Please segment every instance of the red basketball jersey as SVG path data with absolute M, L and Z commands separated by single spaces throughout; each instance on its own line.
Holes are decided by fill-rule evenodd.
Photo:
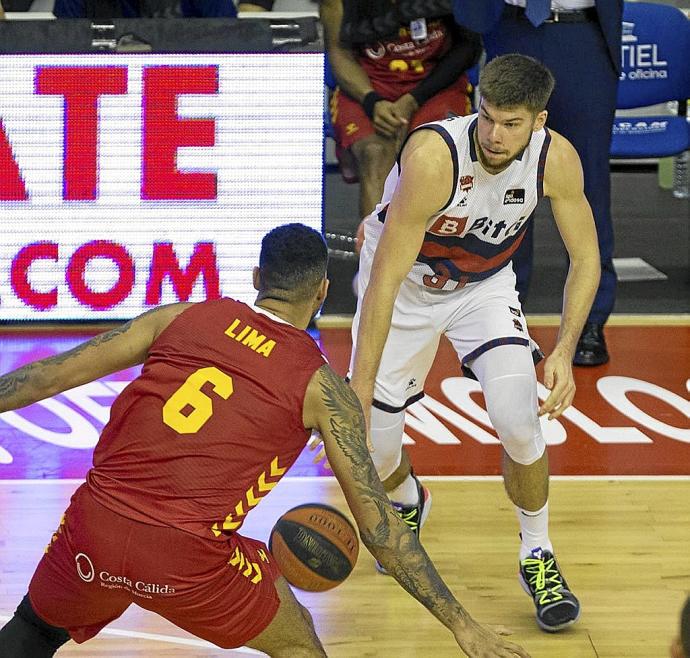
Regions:
M 326 360 L 309 334 L 261 310 L 228 298 L 195 304 L 178 315 L 152 345 L 140 376 L 125 388 L 112 405 L 111 416 L 94 451 L 94 466 L 86 478 L 93 497 L 104 506 L 136 521 L 178 528 L 208 538 L 224 539 L 223 533 L 238 530 L 247 514 L 273 487 L 298 457 L 309 436 L 302 423 L 304 395 L 311 376 Z
M 423 30 L 421 35 L 413 34 L 413 26 L 401 26 L 397 38 L 389 38 L 360 49 L 357 58 L 359 63 L 365 71 L 377 92 L 393 101 L 408 92 L 429 75 L 439 60 L 450 49 L 452 37 L 445 20 L 441 18 L 422 22 Z

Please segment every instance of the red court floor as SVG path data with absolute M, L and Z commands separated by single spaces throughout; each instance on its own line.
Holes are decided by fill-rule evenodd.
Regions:
M 690 475 L 690 324 L 681 318 L 663 326 L 612 322 L 606 333 L 612 360 L 603 367 L 574 369 L 578 390 L 574 404 L 559 421 L 543 421 L 553 475 Z M 0 413 L 0 479 L 82 478 L 90 465 L 91 453 L 115 396 L 138 372 L 132 368 L 16 412 Z M 427 396 L 408 410 L 406 432 L 411 459 L 420 475 L 492 475 L 500 473 L 500 444 L 489 424 L 477 382 L 462 378 L 451 346 L 443 341 L 426 385 Z M 89 337 L 93 330 L 80 330 L 27 332 L 5 328 L 0 335 L 0 372 L 5 373 L 29 361 L 64 351 Z M 320 333 L 320 342 L 332 365 L 344 375 L 351 350 L 349 329 L 325 328 Z M 305 450 L 289 475 L 331 475 L 320 465 L 312 465 L 312 454 Z M 555 343 L 556 327 L 530 324 L 530 332 L 546 352 Z

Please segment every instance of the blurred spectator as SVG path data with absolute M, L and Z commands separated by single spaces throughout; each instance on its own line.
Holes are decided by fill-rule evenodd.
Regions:
M 467 79 L 463 73 L 477 61 L 481 50 L 478 36 L 454 24 L 450 1 L 419 3 L 397 3 L 392 0 L 323 0 L 320 13 L 325 32 L 327 54 L 338 85 L 331 100 L 331 110 L 338 148 L 341 154 L 350 149 L 356 160 L 360 184 L 359 210 L 362 218 L 368 215 L 380 201 L 386 177 L 394 163 L 401 141 L 410 129 L 425 122 L 446 118 L 448 114 L 465 115 L 470 111 Z
M 609 154 L 618 80 L 621 66 L 621 37 L 623 0 L 469 0 L 453 0 L 455 16 L 460 24 L 482 34 L 488 60 L 507 53 L 518 53 L 534 57 L 545 64 L 556 77 L 556 85 L 548 106 L 548 126 L 570 140 L 579 154 L 584 173 L 585 194 L 591 206 L 597 227 L 602 273 L 598 290 L 574 356 L 574 365 L 594 366 L 606 363 L 609 359 L 603 328 L 615 304 L 616 276 L 613 264 L 614 241 L 610 193 Z M 534 222 L 530 220 L 525 238 L 513 256 L 513 265 L 517 279 L 517 289 L 524 304 L 532 269 Z M 588 112 L 582 112 L 582 102 L 586 98 Z
M 679 635 L 675 638 L 671 648 L 671 658 L 690 658 L 690 596 L 686 601 L 681 613 L 680 626 Z
M 263 11 L 270 10 L 273 5 L 273 0 L 254 0 L 250 3 L 239 3 L 237 9 L 232 0 L 56 0 L 53 12 L 57 18 L 80 18 L 107 15 L 108 10 L 113 17 L 135 18 L 133 17 L 236 17 L 238 11 Z

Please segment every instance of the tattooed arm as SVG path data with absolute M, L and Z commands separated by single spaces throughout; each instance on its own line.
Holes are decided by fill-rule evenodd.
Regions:
M 473 620 L 444 583 L 417 538 L 394 511 L 377 474 L 367 446 L 364 417 L 358 398 L 349 386 L 329 366 L 324 365 L 315 373 L 308 387 L 304 411 L 305 426 L 316 429 L 321 433 L 329 462 L 342 489 L 357 524 L 363 542 L 372 554 L 399 583 L 406 590 L 453 632 L 458 643 L 469 656 L 498 657 L 528 656 L 519 646 L 507 642 Z
M 114 329 L 99 335 L 67 352 L 31 363 L 0 377 L 0 413 L 26 406 L 64 391 L 143 362 L 153 341 L 160 333 L 188 304 L 174 304 L 153 309 Z

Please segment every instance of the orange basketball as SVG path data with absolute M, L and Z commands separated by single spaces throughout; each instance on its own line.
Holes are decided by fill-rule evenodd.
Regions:
M 331 506 L 315 503 L 309 503 L 292 508 L 280 517 L 273 528 L 269 540 L 269 547 L 283 575 L 291 585 L 303 590 L 317 592 L 328 590 L 343 582 L 350 574 L 356 562 L 359 550 L 359 541 L 357 533 L 351 522 L 340 512 Z

